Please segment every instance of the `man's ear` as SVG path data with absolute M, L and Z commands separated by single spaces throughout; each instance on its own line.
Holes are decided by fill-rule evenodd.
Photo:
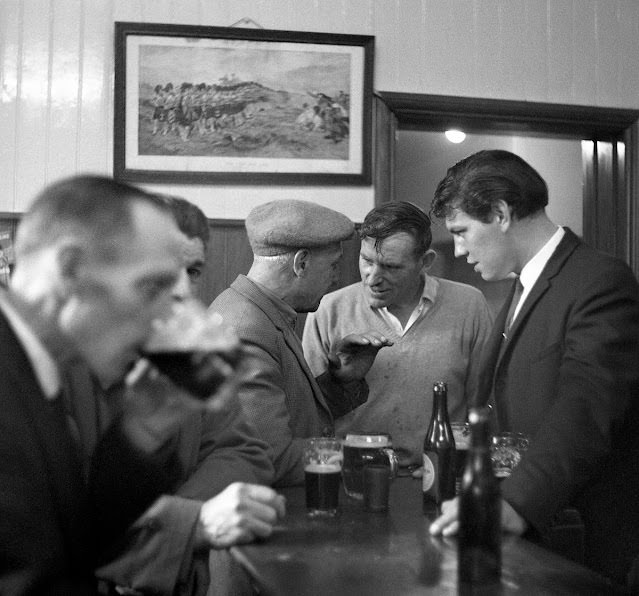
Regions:
M 293 258 L 293 269 L 295 276 L 300 277 L 305 276 L 309 266 L 311 257 L 311 253 L 309 249 L 299 249 L 295 254 Z
M 508 229 L 512 223 L 512 210 L 509 206 L 504 200 L 500 199 L 493 206 L 493 213 L 496 221 L 499 223 L 503 230 Z
M 436 251 L 432 249 L 428 249 L 423 256 L 423 270 L 427 270 L 431 267 L 435 260 L 437 256 Z

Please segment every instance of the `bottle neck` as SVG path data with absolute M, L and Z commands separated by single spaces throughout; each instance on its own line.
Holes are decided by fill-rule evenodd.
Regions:
M 433 400 L 432 415 L 433 419 L 441 419 L 448 416 L 447 407 L 447 395 L 446 391 L 439 391 L 435 390 L 433 393 Z

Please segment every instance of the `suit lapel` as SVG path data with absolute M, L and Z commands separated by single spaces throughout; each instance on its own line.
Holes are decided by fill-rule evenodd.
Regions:
M 510 329 L 508 340 L 504 340 L 503 331 L 510 302 L 515 289 L 514 283 L 508 298 L 497 317 L 486 350 L 486 356 L 483 362 L 480 383 L 480 403 L 486 403 L 492 399 L 492 393 L 494 378 L 498 375 L 505 356 L 511 352 L 524 328 L 529 314 L 550 287 L 553 279 L 562 269 L 566 261 L 580 242 L 573 232 L 569 228 L 565 228 L 565 234 L 522 305 L 520 310 Z
M 571 230 L 565 227 L 565 234 L 556 249 L 547 263 L 523 304 L 517 317 L 513 323 L 509 335 L 509 339 L 504 353 L 509 352 L 513 348 L 530 312 L 550 287 L 554 277 L 559 274 L 566 261 L 578 245 L 580 241 Z
M 313 374 L 306 361 L 303 352 L 302 345 L 300 340 L 282 314 L 275 306 L 269 298 L 263 294 L 255 284 L 245 276 L 238 276 L 231 286 L 235 290 L 251 301 L 266 314 L 276 328 L 281 332 L 288 347 L 295 356 L 312 389 L 315 400 L 319 403 L 320 407 L 324 409 L 330 419 L 331 415 L 322 393 Z

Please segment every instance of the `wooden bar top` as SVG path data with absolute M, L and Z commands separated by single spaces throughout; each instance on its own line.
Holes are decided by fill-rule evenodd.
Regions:
M 502 577 L 501 584 L 482 588 L 457 585 L 457 544 L 454 538 L 434 538 L 427 533 L 430 520 L 422 512 L 421 483 L 411 478 L 397 478 L 391 485 L 389 512 L 371 513 L 364 511 L 361 502 L 349 499 L 340 488 L 340 515 L 333 519 L 309 519 L 306 514 L 303 486 L 282 490 L 287 499 L 287 516 L 268 539 L 256 543 L 231 548 L 232 554 L 251 576 L 261 594 L 276 596 L 377 596 L 470 594 L 485 595 L 568 595 L 623 594 L 598 574 L 523 539 L 510 535 L 503 535 L 502 550 Z

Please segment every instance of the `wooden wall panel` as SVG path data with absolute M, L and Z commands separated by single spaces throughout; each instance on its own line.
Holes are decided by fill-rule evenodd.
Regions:
M 78 50 L 83 26 L 82 5 L 79 0 L 73 0 L 66 2 L 57 2 L 51 16 L 51 39 L 49 57 L 51 63 L 48 116 L 43 131 L 46 136 L 47 156 L 44 164 L 45 172 L 44 179 L 49 180 L 65 176 L 70 162 L 77 168 L 76 144 L 80 109 L 80 72 L 82 56 Z
M 15 191 L 17 168 L 17 153 L 18 121 L 17 98 L 20 67 L 21 28 L 16 25 L 21 21 L 21 5 L 16 2 L 0 2 L 0 119 L 2 123 L 3 141 L 0 145 L 0 211 L 15 211 Z
M 23 6 L 21 27 L 19 75 L 17 90 L 17 126 L 15 166 L 16 170 L 16 189 L 15 208 L 19 211 L 23 211 L 28 201 L 44 185 L 46 172 L 47 148 L 46 144 L 48 137 L 47 125 L 50 80 L 50 29 L 49 24 L 51 5 L 47 0 L 24 2 Z
M 578 0 L 573 10 L 572 28 L 573 34 L 573 43 L 571 57 L 573 68 L 572 76 L 570 80 L 568 102 L 588 104 L 595 103 L 597 86 L 592 82 L 596 81 L 597 71 L 596 4 L 595 0 Z
M 376 39 L 374 88 L 381 91 L 415 93 L 632 108 L 639 108 L 639 2 L 633 0 L 417 0 L 175 0 L 0 0 L 0 117 L 4 139 L 0 151 L 0 211 L 21 212 L 43 185 L 58 177 L 84 171 L 110 173 L 112 161 L 113 85 L 113 24 L 115 20 L 144 21 L 228 26 L 247 16 L 265 28 L 374 35 Z M 335 189 L 312 186 L 301 188 L 246 186 L 234 188 L 209 185 L 205 191 L 186 185 L 171 185 L 171 192 L 196 201 L 210 218 L 241 218 L 267 194 L 286 197 L 298 192 L 307 198 L 335 208 Z M 357 220 L 374 205 L 374 187 L 345 187 L 340 189 L 339 204 L 348 205 L 348 215 Z M 200 194 L 217 198 L 199 200 Z

